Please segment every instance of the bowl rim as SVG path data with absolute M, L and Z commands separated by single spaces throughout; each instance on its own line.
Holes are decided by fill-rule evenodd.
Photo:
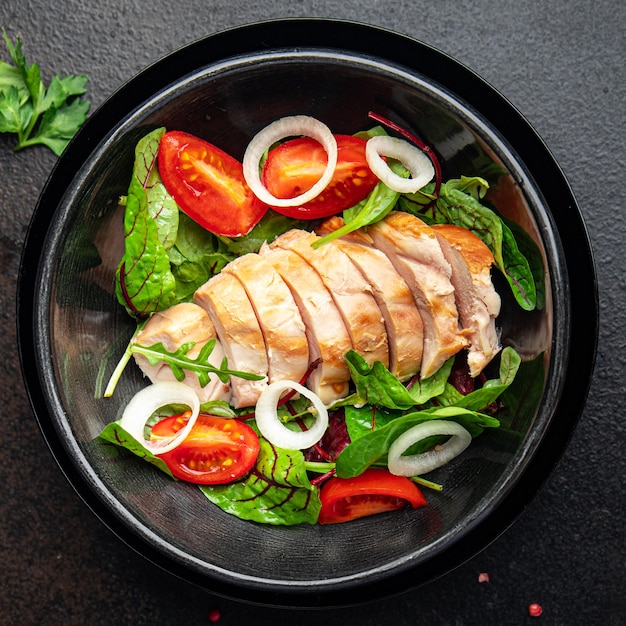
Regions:
M 181 578 L 231 598 L 277 606 L 315 606 L 346 605 L 392 595 L 441 576 L 482 550 L 518 517 L 554 469 L 566 447 L 585 404 L 595 362 L 598 330 L 598 296 L 595 266 L 589 238 L 581 213 L 566 178 L 548 148 L 518 110 L 480 76 L 448 55 L 420 41 L 382 28 L 362 23 L 321 18 L 293 18 L 252 23 L 221 31 L 186 45 L 147 67 L 112 94 L 90 117 L 53 168 L 34 211 L 24 243 L 18 279 L 17 306 L 18 343 L 22 372 L 33 412 L 44 437 L 59 467 L 83 501 L 114 534 L 150 561 Z M 117 124 L 153 95 L 197 68 L 201 57 L 202 67 L 246 54 L 293 48 L 329 49 L 371 55 L 403 67 L 437 83 L 478 112 L 511 145 L 522 164 L 533 163 L 532 173 L 562 240 L 567 273 L 576 280 L 577 289 L 569 289 L 571 309 L 569 337 L 576 337 L 576 358 L 567 363 L 564 390 L 547 427 L 531 459 L 496 511 L 477 519 L 459 540 L 445 548 L 428 563 L 428 572 L 403 571 L 399 575 L 370 583 L 361 580 L 354 589 L 329 590 L 281 588 L 280 593 L 266 584 L 242 588 L 212 577 L 198 576 L 198 572 L 162 553 L 132 531 L 92 492 L 92 486 L 79 471 L 61 441 L 50 416 L 51 407 L 38 380 L 31 375 L 39 370 L 36 355 L 34 278 L 39 274 L 40 256 L 52 216 L 41 209 L 45 204 L 57 205 L 74 179 L 72 167 L 64 167 L 64 163 L 84 162 L 111 130 L 111 118 Z

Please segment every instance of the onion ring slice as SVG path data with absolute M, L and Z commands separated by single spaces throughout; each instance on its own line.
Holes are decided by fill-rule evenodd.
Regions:
M 261 394 L 257 402 L 255 410 L 256 423 L 260 432 L 269 442 L 278 447 L 291 450 L 301 450 L 309 448 L 318 442 L 324 434 L 328 426 L 328 412 L 321 399 L 315 393 L 298 383 L 284 380 L 271 383 Z M 288 429 L 279 419 L 277 410 L 281 395 L 285 390 L 293 390 L 309 399 L 312 403 L 317 412 L 317 417 L 313 426 L 309 430 L 299 432 Z
M 336 140 L 329 128 L 323 123 L 312 117 L 303 115 L 283 117 L 270 124 L 259 132 L 250 142 L 244 154 L 243 161 L 243 173 L 247 184 L 258 199 L 270 206 L 279 207 L 285 207 L 296 206 L 308 202 L 316 197 L 328 186 L 335 172 L 337 161 L 337 145 Z M 292 136 L 308 136 L 319 142 L 324 148 L 327 154 L 327 165 L 320 179 L 307 191 L 293 198 L 278 198 L 271 194 L 260 179 L 259 164 L 263 155 L 269 147 L 278 141 Z
M 122 428 L 145 448 L 154 454 L 162 454 L 176 448 L 187 436 L 193 427 L 198 416 L 200 408 L 200 401 L 195 391 L 186 384 L 175 381 L 164 381 L 155 383 L 139 391 L 130 401 L 126 407 L 119 423 Z M 169 439 L 154 441 L 147 440 L 144 435 L 144 429 L 147 421 L 159 408 L 172 404 L 185 404 L 191 409 L 191 415 L 186 425 Z
M 471 434 L 462 426 L 456 422 L 447 420 L 433 419 L 413 426 L 396 438 L 388 450 L 388 468 L 391 474 L 403 476 L 416 476 L 428 473 L 446 464 L 465 450 L 472 440 Z M 411 446 L 421 440 L 434 435 L 451 435 L 450 439 L 435 449 L 419 454 L 408 456 L 403 456 L 404 452 Z
M 368 140 L 366 146 L 366 156 L 369 167 L 378 178 L 391 189 L 400 193 L 415 193 L 431 181 L 435 175 L 435 170 L 430 159 L 423 151 L 404 140 L 389 136 L 375 136 Z M 411 173 L 411 178 L 402 178 L 393 172 L 382 158 L 382 156 L 394 158 L 401 162 Z

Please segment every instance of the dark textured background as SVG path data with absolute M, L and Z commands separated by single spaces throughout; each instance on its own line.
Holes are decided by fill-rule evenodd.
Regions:
M 0 480 L 0 624 L 209 624 L 209 611 L 219 609 L 223 626 L 239 624 L 363 625 L 446 624 L 626 624 L 625 542 L 624 533 L 626 457 L 624 423 L 625 265 L 623 255 L 626 176 L 624 155 L 626 20 L 618 0 L 531 2 L 517 0 L 458 2 L 447 0 L 246 2 L 103 0 L 1 0 L 0 26 L 22 37 L 28 60 L 40 62 L 46 81 L 55 73 L 86 73 L 90 79 L 88 90 L 94 107 L 145 66 L 186 43 L 227 27 L 273 17 L 316 16 L 352 19 L 390 28 L 432 44 L 477 71 L 518 107 L 545 140 L 568 176 L 587 222 L 596 256 L 600 287 L 601 321 L 598 360 L 588 403 L 568 449 L 552 477 L 515 524 L 483 552 L 444 578 L 400 597 L 352 609 L 295 613 L 238 604 L 185 584 L 146 562 L 112 535 L 81 502 L 54 463 L 33 418 L 20 375 L 15 338 L 15 291 L 21 245 L 36 201 L 56 158 L 42 147 L 13 154 L 13 138 L 0 135 L 0 333 L 2 414 Z M 530 602 L 541 602 L 545 614 L 535 621 L 526 614 Z M 490 583 L 478 583 L 479 572 L 489 572 Z

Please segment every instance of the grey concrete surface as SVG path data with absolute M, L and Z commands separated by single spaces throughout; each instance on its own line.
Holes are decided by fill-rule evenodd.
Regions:
M 517 522 L 480 554 L 441 579 L 399 597 L 349 609 L 301 612 L 255 607 L 226 600 L 186 584 L 151 565 L 112 535 L 79 500 L 56 466 L 38 430 L 22 382 L 16 349 L 15 292 L 21 247 L 37 197 L 57 159 L 43 147 L 12 153 L 13 138 L 0 135 L 0 373 L 3 410 L 0 440 L 0 622 L 4 624 L 208 624 L 211 609 L 221 611 L 220 625 L 274 625 L 295 622 L 302 626 L 520 624 L 626 624 L 625 542 L 624 535 L 626 453 L 624 382 L 626 308 L 624 238 L 626 203 L 625 121 L 626 72 L 624 68 L 626 19 L 618 0 L 531 2 L 516 0 L 434 1 L 276 1 L 268 3 L 153 0 L 149 3 L 132 0 L 77 1 L 5 0 L 0 5 L 0 24 L 11 37 L 21 36 L 29 60 L 39 62 L 48 81 L 54 73 L 84 73 L 89 76 L 88 93 L 94 107 L 143 67 L 184 44 L 227 27 L 273 17 L 316 16 L 352 19 L 389 28 L 429 43 L 471 67 L 504 94 L 532 123 L 559 161 L 577 197 L 589 229 L 596 256 L 600 288 L 601 323 L 598 359 L 589 401 L 569 447 L 552 477 Z M 529 618 L 526 606 L 538 601 L 545 611 L 540 618 Z M 489 572 L 490 583 L 478 583 L 479 573 Z M 0 58 L 8 60 L 1 46 Z

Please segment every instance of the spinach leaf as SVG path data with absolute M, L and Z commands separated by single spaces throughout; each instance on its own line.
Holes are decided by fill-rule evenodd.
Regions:
M 259 222 L 247 235 L 236 238 L 231 238 L 220 236 L 220 240 L 224 245 L 228 252 L 236 256 L 240 256 L 252 252 L 257 252 L 265 241 L 269 243 L 282 234 L 293 228 L 297 228 L 309 230 L 312 223 L 284 216 L 270 209 Z
M 312 245 L 317 248 L 338 238 L 382 219 L 392 210 L 400 198 L 400 194 L 386 186 L 383 182 L 379 182 L 366 198 L 360 203 L 344 212 L 344 225 L 336 230 L 322 237 Z M 400 163 L 395 161 L 389 161 L 389 168 L 399 176 L 408 177 L 410 172 Z
M 202 285 L 212 276 L 218 273 L 229 262 L 236 256 L 228 250 L 226 245 L 216 236 L 203 228 L 184 213 L 180 212 L 179 221 L 175 243 L 168 251 L 172 273 L 176 281 L 176 295 L 179 301 L 190 300 L 197 289 Z
M 519 305 L 524 309 L 529 311 L 536 308 L 537 300 L 537 295 L 534 277 L 527 259 L 520 251 L 515 238 L 509 226 L 503 221 L 502 224 L 502 248 L 503 266 L 500 268 L 503 272 L 508 282 Z
M 475 390 L 466 395 L 462 395 L 452 387 L 454 391 L 454 395 L 448 393 L 447 400 L 453 399 L 449 404 L 475 411 L 483 410 L 498 399 L 508 387 L 512 384 L 515 379 L 521 363 L 521 356 L 511 347 L 507 346 L 502 351 L 500 359 L 499 378 L 485 381 L 481 388 Z M 441 404 L 447 404 L 445 395 L 438 398 Z
M 352 350 L 346 353 L 345 359 L 356 387 L 357 398 L 351 397 L 351 403 L 367 403 L 384 407 L 390 409 L 408 409 L 414 406 L 423 404 L 442 393 L 451 370 L 454 359 L 449 359 L 437 372 L 427 379 L 418 379 L 408 388 L 395 377 L 381 362 L 377 361 L 370 367 L 364 359 L 356 352 Z
M 528 262 L 530 270 L 534 279 L 536 294 L 536 308 L 542 310 L 545 305 L 545 272 L 544 265 L 540 250 L 535 242 L 531 237 L 521 226 L 514 222 L 502 217 L 502 219 L 511 232 L 516 242 L 520 254 L 524 256 Z
M 360 474 L 371 465 L 384 460 L 391 445 L 395 439 L 408 429 L 420 423 L 435 419 L 444 419 L 456 421 L 469 431 L 473 437 L 477 436 L 487 427 L 499 427 L 499 421 L 492 417 L 460 407 L 436 407 L 415 412 L 394 419 L 384 426 L 361 436 L 344 448 L 337 458 L 336 467 L 337 476 L 343 478 L 350 478 Z M 416 453 L 412 448 L 411 452 Z
M 481 202 L 489 186 L 484 178 L 463 176 L 459 179 L 451 179 L 441 186 L 439 197 L 433 203 L 431 194 L 433 186 L 429 185 L 415 194 L 406 194 L 401 197 L 398 204 L 400 209 L 417 216 L 430 225 L 440 223 L 451 223 L 468 229 L 480 238 L 490 249 L 494 257 L 496 265 L 505 277 L 518 304 L 525 310 L 532 310 L 538 306 L 543 306 L 544 298 L 543 289 L 538 293 L 537 280 L 543 286 L 543 265 L 537 250 L 532 249 L 532 241 L 522 229 L 505 221 L 494 211 Z M 527 257 L 528 253 L 532 254 L 532 267 Z
M 98 438 L 105 442 L 110 443 L 128 450 L 139 457 L 152 464 L 172 478 L 174 478 L 164 461 L 153 454 L 122 428 L 118 422 L 113 422 L 104 427 Z
M 262 438 L 259 456 L 254 470 L 243 480 L 224 485 L 208 486 L 200 486 L 201 490 L 209 500 L 225 511 L 242 519 L 277 525 L 294 525 L 304 523 L 316 524 L 321 505 L 317 488 L 311 485 L 307 476 L 302 452 L 278 449 Z

